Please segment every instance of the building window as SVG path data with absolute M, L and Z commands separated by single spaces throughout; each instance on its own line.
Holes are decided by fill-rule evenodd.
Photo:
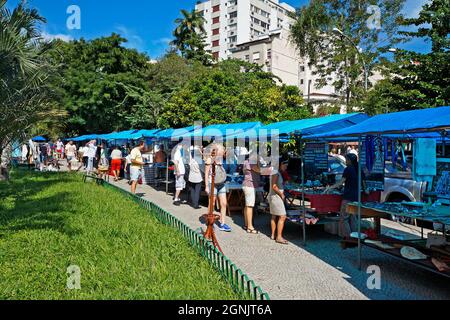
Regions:
M 212 47 L 218 47 L 219 45 L 219 40 L 216 40 L 212 42 Z
M 220 11 L 220 5 L 217 5 L 212 8 L 213 10 L 213 12 L 217 12 Z
M 217 60 L 219 59 L 219 52 L 216 52 L 212 53 L 214 59 Z
M 260 52 L 257 52 L 253 53 L 253 61 L 258 61 L 260 58 Z
M 304 79 L 301 79 L 300 82 L 301 85 L 304 85 Z
M 213 24 L 216 24 L 220 22 L 220 17 L 217 17 L 213 18 Z
M 228 38 L 230 43 L 238 42 L 237 41 L 237 36 L 233 36 Z
M 271 49 L 267 49 L 267 59 L 271 59 L 272 58 L 272 54 Z
M 305 72 L 305 66 L 300 66 L 300 72 Z
M 249 55 L 245 55 L 245 61 L 249 62 L 250 60 L 250 56 Z
M 237 18 L 237 11 L 233 12 L 231 12 L 230 15 L 230 19 Z
M 212 31 L 213 36 L 214 35 L 218 35 L 220 31 L 220 29 L 218 28 L 213 30 Z

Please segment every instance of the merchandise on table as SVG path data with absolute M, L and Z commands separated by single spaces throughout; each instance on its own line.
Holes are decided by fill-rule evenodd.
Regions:
M 432 206 L 424 204 L 425 205 L 419 205 L 416 203 L 410 203 L 406 202 L 402 203 L 387 203 L 368 202 L 364 203 L 364 207 L 382 211 L 389 213 L 393 215 L 398 215 L 408 217 L 414 219 L 418 219 L 425 220 L 431 222 L 441 223 L 446 225 L 450 225 L 450 207 L 441 205 L 436 205 Z
M 405 246 L 401 248 L 400 252 L 403 257 L 409 260 L 425 260 L 428 258 L 427 255 L 424 254 L 418 250 L 412 247 L 406 246 Z

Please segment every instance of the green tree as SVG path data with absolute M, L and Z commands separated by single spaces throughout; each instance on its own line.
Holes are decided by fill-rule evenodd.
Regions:
M 52 71 L 52 67 L 47 61 L 45 54 L 52 45 L 44 42 L 39 31 L 39 25 L 45 22 L 44 18 L 40 16 L 36 10 L 28 8 L 24 0 L 11 11 L 6 8 L 6 0 L 0 0 L 0 155 L 2 159 L 0 166 L 4 179 L 7 175 L 7 171 L 12 142 L 26 138 L 35 125 L 44 117 L 51 118 L 53 114 L 53 106 L 51 98 L 51 93 L 47 85 L 47 80 Z
M 207 70 L 200 62 L 194 61 L 190 61 L 172 52 L 167 54 L 156 63 L 150 66 L 149 79 L 149 84 L 152 89 L 163 95 L 165 99 L 169 99 L 173 93 L 181 89 L 181 88 L 198 74 L 206 71 Z
M 160 118 L 160 125 L 178 127 L 191 125 L 195 121 L 201 121 L 206 125 L 217 123 L 226 123 L 256 121 L 261 121 L 266 123 L 291 119 L 297 119 L 310 116 L 310 112 L 304 103 L 298 88 L 289 86 L 277 86 L 273 75 L 262 71 L 261 67 L 238 60 L 228 60 L 219 63 L 212 68 L 198 74 L 180 90 L 175 93 L 170 99 Z
M 52 83 L 54 87 L 59 91 L 60 103 L 66 106 L 69 115 L 66 126 L 66 134 L 71 135 L 90 133 L 106 133 L 116 130 L 123 130 L 128 129 L 136 125 L 136 129 L 156 127 L 156 119 L 162 104 L 161 99 L 150 89 L 149 84 L 151 65 L 147 56 L 134 50 L 125 48 L 123 44 L 126 40 L 115 33 L 110 36 L 87 41 L 83 39 L 66 43 L 59 41 L 57 50 L 52 51 L 52 57 L 59 66 L 59 74 L 64 81 Z
M 365 67 L 370 76 L 376 66 L 380 55 L 399 41 L 397 20 L 401 17 L 401 10 L 405 0 L 311 0 L 309 4 L 298 10 L 295 16 L 296 21 L 291 30 L 291 38 L 299 50 L 300 55 L 307 58 L 315 73 L 319 76 L 316 85 L 320 87 L 327 85 L 333 85 L 343 98 L 349 111 L 358 106 L 358 102 L 365 96 L 363 71 Z M 335 28 L 343 32 L 338 33 Z
M 450 104 L 450 54 L 449 50 L 450 36 L 450 8 L 448 0 L 433 0 L 423 6 L 418 18 L 410 19 L 404 19 L 401 24 L 409 30 L 401 32 L 407 39 L 419 38 L 432 43 L 432 51 L 424 54 L 405 50 L 397 50 L 394 61 L 385 61 L 385 79 L 379 82 L 370 93 L 364 104 L 366 112 L 372 114 L 441 106 Z
M 414 26 L 418 28 L 413 31 L 403 31 L 399 33 L 409 37 L 420 38 L 425 38 L 431 41 L 432 45 L 432 53 L 447 52 L 450 48 L 450 4 L 449 0 L 432 0 L 423 6 L 418 18 L 401 19 L 401 25 L 409 27 Z
M 204 17 L 194 9 L 190 12 L 186 10 L 181 10 L 182 18 L 177 18 L 175 22 L 177 26 L 173 32 L 174 40 L 172 41 L 172 45 L 181 52 L 182 56 L 189 60 L 194 60 L 199 61 L 206 65 L 211 65 L 211 55 L 205 51 L 205 31 L 204 27 L 205 21 Z

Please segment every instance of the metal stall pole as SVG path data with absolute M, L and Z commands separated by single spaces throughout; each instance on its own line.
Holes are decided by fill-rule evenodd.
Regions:
M 446 152 L 446 137 L 448 133 L 446 133 L 448 132 L 444 130 L 441 132 L 442 140 L 442 158 L 445 158 Z
M 303 245 L 306 246 L 306 217 L 305 196 L 305 183 L 304 162 L 304 156 L 303 147 L 301 143 L 301 139 L 298 139 L 298 143 L 300 144 L 300 149 L 301 165 L 301 169 L 302 189 L 302 216 L 303 220 L 302 224 L 303 238 Z
M 166 159 L 166 182 L 165 180 L 166 186 L 166 194 L 170 193 L 169 192 L 169 157 L 167 154 Z
M 362 255 L 361 232 L 361 203 L 362 199 L 361 195 L 362 185 L 362 177 L 361 170 L 362 172 L 361 163 L 362 145 L 361 134 L 358 138 L 358 151 L 359 156 L 358 163 L 358 268 L 361 272 L 362 266 Z

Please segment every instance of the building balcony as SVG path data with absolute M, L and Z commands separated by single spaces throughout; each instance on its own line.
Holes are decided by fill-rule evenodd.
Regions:
M 229 14 L 238 10 L 237 5 L 233 5 L 233 6 L 228 7 L 227 12 Z

